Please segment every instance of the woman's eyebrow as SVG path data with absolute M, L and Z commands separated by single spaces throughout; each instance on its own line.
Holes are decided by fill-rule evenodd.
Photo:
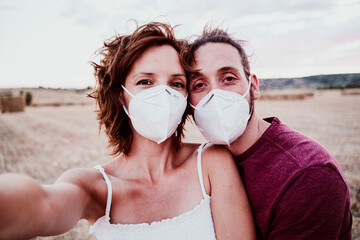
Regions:
M 173 74 L 170 76 L 177 77 L 186 77 L 186 75 L 185 74 L 177 73 L 178 74 Z
M 153 76 L 156 74 L 149 72 L 141 72 L 136 74 L 135 74 L 130 78 L 134 78 L 140 75 Z

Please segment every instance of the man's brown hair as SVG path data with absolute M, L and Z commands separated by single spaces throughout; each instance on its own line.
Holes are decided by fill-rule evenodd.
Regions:
M 248 58 L 242 45 L 245 41 L 233 39 L 227 32 L 219 28 L 210 29 L 212 28 L 206 26 L 203 31 L 202 35 L 190 44 L 189 44 L 187 48 L 181 53 L 182 57 L 186 63 L 191 66 L 195 61 L 194 55 L 196 50 L 208 43 L 223 43 L 228 44 L 236 48 L 238 52 L 241 59 L 241 62 L 243 66 L 246 78 L 249 78 L 250 74 L 250 66 Z M 197 71 L 194 69 L 187 73 L 190 74 Z

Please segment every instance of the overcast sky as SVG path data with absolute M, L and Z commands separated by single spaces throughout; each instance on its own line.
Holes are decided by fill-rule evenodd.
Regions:
M 231 0 L 208 0 L 204 1 L 192 0 L 175 1 L 170 0 L 5 0 L 0 0 L 0 88 L 17 87 L 42 87 L 81 88 L 94 85 L 93 70 L 88 61 L 97 61 L 95 51 L 102 46 L 103 41 L 111 37 L 116 33 L 127 34 L 133 30 L 135 25 L 129 19 L 135 19 L 141 24 L 154 20 L 168 22 L 174 25 L 181 24 L 176 31 L 177 37 L 182 38 L 200 34 L 205 24 L 209 23 L 215 26 L 221 25 L 236 38 L 247 41 L 246 50 L 250 56 L 251 70 L 260 78 L 283 77 L 298 77 L 319 74 L 348 73 L 360 72 L 360 0 L 257 0 L 253 1 Z

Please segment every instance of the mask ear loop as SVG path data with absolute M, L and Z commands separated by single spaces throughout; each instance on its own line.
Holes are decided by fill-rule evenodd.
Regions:
M 121 86 L 133 99 L 134 96 L 131 92 L 126 89 L 122 84 Z
M 244 97 L 249 93 L 251 85 L 251 73 L 249 76 L 249 83 L 248 88 L 245 94 L 244 93 Z M 252 115 L 254 105 L 252 105 L 250 111 L 250 113 L 249 113 L 247 121 L 249 120 Z
M 122 106 L 126 114 L 131 120 L 136 121 L 136 119 L 130 115 L 130 114 L 126 108 L 125 104 L 123 105 Z M 134 96 L 131 92 L 126 89 L 123 85 L 121 85 L 122 87 L 125 91 L 126 92 L 133 98 Z
M 251 85 L 251 73 L 249 76 L 249 80 L 248 78 L 249 82 L 248 87 L 246 92 L 244 93 L 243 97 L 244 97 L 249 93 Z

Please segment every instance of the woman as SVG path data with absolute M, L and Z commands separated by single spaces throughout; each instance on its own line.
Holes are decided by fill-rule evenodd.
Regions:
M 180 143 L 185 119 L 187 85 L 184 68 L 179 59 L 181 42 L 176 40 L 171 27 L 162 23 L 151 23 L 140 27 L 130 35 L 116 37 L 105 45 L 101 52 L 103 58 L 99 64 L 94 64 L 97 87 L 91 95 L 95 98 L 99 108 L 98 119 L 105 127 L 105 131 L 109 139 L 109 145 L 114 149 L 113 154 L 117 156 L 114 160 L 93 169 L 75 169 L 65 172 L 53 185 L 40 185 L 32 179 L 22 175 L 4 175 L 0 177 L 0 239 L 19 239 L 60 234 L 69 230 L 81 219 L 87 219 L 92 225 L 90 231 L 95 233 L 98 239 L 215 239 L 215 232 L 218 239 L 254 238 L 254 226 L 247 197 L 231 156 L 227 151 L 219 147 Z

